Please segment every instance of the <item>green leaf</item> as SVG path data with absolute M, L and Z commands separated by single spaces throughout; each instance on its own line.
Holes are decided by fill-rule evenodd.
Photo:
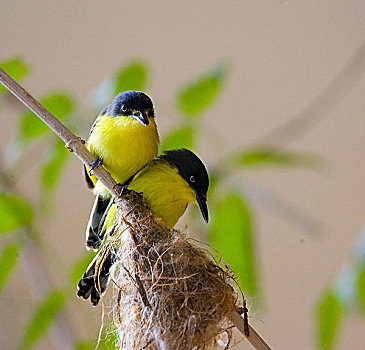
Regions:
M 116 94 L 128 90 L 133 90 L 144 91 L 148 75 L 147 66 L 142 61 L 134 60 L 129 63 L 121 67 L 111 76 L 106 77 L 91 94 L 91 101 L 95 110 L 99 111 L 109 104 Z
M 1 253 L 0 258 L 0 293 L 4 286 L 6 281 L 10 275 L 14 268 L 16 263 L 19 252 L 19 245 L 15 243 L 10 243 L 4 247 Z
M 343 312 L 340 301 L 337 297 L 332 290 L 328 290 L 321 298 L 316 308 L 316 319 L 317 341 L 318 345 L 320 349 L 333 349 L 338 333 L 339 328 L 341 321 Z
M 0 63 L 0 67 L 9 75 L 15 80 L 18 82 L 26 75 L 29 73 L 29 69 L 22 58 L 18 56 L 17 56 L 5 61 L 1 61 Z M 0 86 L 0 92 L 7 91 L 7 90 L 1 83 Z
M 163 139 L 163 141 L 161 145 L 161 149 L 164 150 L 170 150 L 180 148 L 186 148 L 190 149 L 193 148 L 194 140 L 194 132 L 193 128 L 189 127 L 183 127 L 176 129 L 171 132 L 166 136 Z
M 103 350 L 114 350 L 117 348 L 116 344 L 118 344 L 117 333 L 117 331 L 113 322 L 109 321 L 104 327 L 99 344 L 98 345 L 98 349 Z M 95 341 L 79 341 L 76 345 L 75 350 L 93 350 L 97 347 L 95 346 L 97 345 Z
M 50 152 L 45 162 L 41 168 L 41 183 L 44 188 L 48 190 L 53 189 L 56 185 L 59 178 L 61 174 L 63 165 L 64 165 L 68 152 L 66 149 L 63 140 L 57 139 Z
M 40 175 L 41 193 L 40 200 L 41 206 L 45 213 L 48 214 L 52 211 L 53 205 L 53 198 L 54 190 L 62 174 L 62 171 L 66 163 L 66 160 L 69 152 L 66 149 L 63 141 L 57 138 L 55 143 L 49 151 L 44 163 L 42 165 L 40 169 Z
M 18 347 L 20 349 L 30 349 L 35 343 L 38 339 L 45 335 L 52 322 L 58 313 L 61 309 L 65 301 L 65 296 L 61 292 L 56 290 L 47 295 L 41 303 L 36 309 L 28 324 L 27 328 L 23 337 Z
M 108 331 L 104 332 L 103 337 L 100 342 L 101 349 L 106 350 L 114 350 L 117 348 L 116 344 L 118 344 L 117 330 L 116 329 L 114 325 L 110 323 L 107 328 L 107 330 Z
M 219 167 L 211 167 L 209 170 L 209 185 L 207 195 L 208 200 L 214 193 L 219 185 L 224 181 L 227 176 L 227 169 L 226 169 L 220 165 L 222 165 L 220 162 Z
M 252 215 L 244 199 L 232 192 L 226 196 L 223 200 L 218 203 L 215 209 L 213 218 L 209 233 L 209 243 L 222 254 L 224 260 L 232 269 L 238 278 L 239 283 L 243 290 L 250 295 L 254 295 L 257 290 L 257 280 L 255 264 L 254 247 L 252 227 Z
M 144 90 L 147 78 L 147 70 L 146 65 L 142 62 L 137 60 L 132 62 L 118 70 L 115 76 L 116 78 L 115 94 L 123 91 L 130 90 L 136 90 L 140 91 Z
M 79 343 L 78 341 L 74 349 L 77 350 L 94 350 L 96 345 L 95 342 L 96 341 L 80 341 Z
M 87 268 L 97 253 L 93 252 L 89 252 L 84 255 L 78 260 L 74 263 L 71 269 L 70 278 L 71 276 L 71 281 L 73 285 L 77 285 L 80 280 L 85 272 Z
M 61 120 L 72 112 L 74 105 L 72 100 L 66 92 L 61 92 L 57 93 L 54 93 L 46 97 L 41 99 L 40 102 L 46 109 L 58 119 Z M 23 114 L 23 116 L 19 126 L 19 135 L 22 140 L 28 140 L 32 138 L 41 136 L 51 129 L 41 120 L 30 111 L 28 111 Z
M 365 263 L 361 268 L 358 274 L 357 287 L 357 291 L 359 304 L 362 315 L 365 316 Z
M 306 154 L 294 153 L 283 151 L 278 149 L 270 148 L 254 147 L 256 148 L 247 149 L 240 151 L 234 158 L 235 164 L 248 168 L 248 167 L 267 166 L 302 166 L 311 167 L 315 166 L 319 164 L 319 158 L 311 154 Z
M 177 97 L 179 109 L 187 116 L 192 117 L 201 114 L 207 107 L 211 106 L 216 99 L 223 85 L 223 83 L 227 75 L 227 67 L 222 64 L 213 70 L 193 81 L 187 84 L 180 90 Z
M 31 222 L 33 218 L 33 210 L 30 204 L 23 199 L 17 196 L 9 194 L 0 194 L 0 218 L 1 216 L 0 225 L 0 233 L 12 231 Z

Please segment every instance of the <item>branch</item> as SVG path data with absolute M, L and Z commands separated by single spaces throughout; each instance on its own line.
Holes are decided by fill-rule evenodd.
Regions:
M 84 145 L 85 142 L 74 134 L 58 120 L 46 109 L 29 93 L 6 73 L 5 71 L 0 68 L 0 81 L 10 92 L 35 114 L 59 137 L 65 142 L 66 146 L 70 151 L 75 153 L 78 158 L 88 167 L 95 159 Z M 117 184 L 103 167 L 97 167 L 93 169 L 93 173 L 98 179 L 110 192 L 114 197 L 119 198 L 119 193 L 116 187 Z
M 251 325 L 248 325 L 249 329 L 249 334 L 247 335 L 245 331 L 245 323 L 243 318 L 239 315 L 237 311 L 233 311 L 228 317 L 229 319 L 241 333 L 242 333 L 255 349 L 260 350 L 272 350 L 254 329 Z
M 29 93 L 20 85 L 8 75 L 5 71 L 0 68 L 0 82 L 17 98 L 27 107 L 32 111 L 64 141 L 68 149 L 72 152 L 88 167 L 95 159 L 92 155 L 86 148 L 83 140 L 75 135 L 58 120 L 46 109 Z M 250 325 L 249 328 L 250 334 L 247 336 L 244 331 L 244 321 L 238 313 L 234 312 L 228 317 L 231 321 L 241 332 L 256 349 L 263 350 L 268 350 L 270 349 L 264 341 L 255 331 Z M 116 182 L 111 177 L 109 173 L 102 167 L 97 167 L 93 169 L 93 173 L 97 178 L 109 191 L 117 200 L 125 202 L 125 200 L 120 197 Z

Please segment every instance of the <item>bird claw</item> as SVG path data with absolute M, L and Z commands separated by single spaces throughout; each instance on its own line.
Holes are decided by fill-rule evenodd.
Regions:
M 89 169 L 89 175 L 92 175 L 92 171 L 93 169 L 98 167 L 103 164 L 103 160 L 101 158 L 97 158 L 90 164 Z
M 131 193 L 132 191 L 127 188 L 127 185 L 123 185 L 119 183 L 116 184 L 112 187 L 117 191 L 119 196 L 124 196 Z

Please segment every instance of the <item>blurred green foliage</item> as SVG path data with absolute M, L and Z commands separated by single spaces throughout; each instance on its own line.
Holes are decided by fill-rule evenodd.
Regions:
M 357 285 L 357 293 L 359 305 L 363 316 L 365 317 L 365 265 L 364 262 L 360 269 L 358 274 Z
M 44 163 L 41 169 L 40 183 L 43 188 L 49 190 L 55 188 L 60 176 L 62 173 L 61 169 L 64 163 L 67 153 L 63 141 L 58 138 L 51 147 L 48 153 Z
M 263 147 L 258 146 L 253 148 L 248 149 L 244 149 L 238 152 L 237 153 L 234 158 L 237 165 L 243 168 L 247 169 L 251 167 L 270 166 L 280 166 L 284 167 L 293 166 L 303 166 L 308 167 L 318 165 L 321 163 L 317 156 L 310 154 L 305 154 L 295 153 L 273 148 Z
M 101 338 L 99 342 L 93 341 L 80 341 L 76 343 L 75 350 L 87 350 L 91 349 L 94 350 L 96 347 L 101 350 L 113 350 L 116 348 L 115 344 L 117 344 L 118 340 L 116 336 L 116 332 L 114 328 L 114 326 L 111 321 L 109 324 L 104 327 L 104 332 L 102 333 Z
M 0 67 L 14 79 L 17 81 L 19 81 L 29 73 L 29 69 L 22 58 L 18 56 L 14 56 L 16 57 L 9 58 L 5 60 L 1 60 L 0 63 Z M 0 84 L 0 93 L 7 91 L 5 87 L 4 86 Z
M 222 89 L 225 80 L 227 76 L 227 66 L 222 64 L 211 71 L 199 77 L 198 78 L 182 87 L 177 96 L 178 103 L 178 107 L 183 114 L 190 118 L 194 118 L 202 114 L 207 108 L 212 106 L 217 100 L 217 98 Z
M 120 92 L 128 90 L 145 90 L 147 84 L 147 80 L 149 75 L 147 65 L 141 60 L 134 60 L 118 68 L 111 76 L 107 76 L 95 90 L 91 93 L 91 100 L 96 114 L 99 113 L 105 106 L 109 104 L 114 96 Z
M 18 346 L 18 349 L 28 349 L 32 347 L 35 343 L 40 338 L 44 335 L 56 316 L 59 312 L 64 304 L 65 300 L 65 297 L 61 291 L 56 290 L 49 293 L 40 304 L 36 307 L 34 312 L 28 324 L 25 332 Z
M 216 204 L 209 232 L 209 241 L 212 246 L 219 250 L 226 264 L 230 265 L 232 269 L 238 278 L 243 289 L 247 294 L 252 296 L 257 293 L 257 270 L 255 267 L 255 259 L 253 239 L 252 213 L 245 198 L 239 195 L 240 191 L 232 191 Z
M 90 341 L 81 341 L 77 343 L 74 349 L 77 350 L 94 350 L 95 348 L 95 343 Z
M 194 130 L 192 127 L 186 126 L 174 130 L 164 137 L 161 144 L 161 149 L 164 150 L 174 149 L 181 148 L 186 148 L 190 149 L 194 148 Z
M 319 349 L 334 349 L 336 346 L 336 341 L 339 337 L 340 327 L 343 323 L 345 316 L 353 309 L 357 310 L 365 318 L 365 307 L 364 309 L 365 296 L 365 227 L 363 227 L 358 240 L 355 244 L 354 251 L 347 262 L 346 261 L 338 274 L 332 282 L 330 287 L 324 292 L 315 308 L 317 342 Z
M 53 198 L 54 191 L 59 181 L 62 176 L 65 165 L 68 158 L 68 153 L 62 140 L 56 137 L 48 150 L 44 158 L 44 161 L 40 168 L 39 176 L 40 194 L 40 200 L 42 208 L 48 213 L 52 208 Z
M 70 273 L 70 280 L 72 284 L 76 286 L 85 272 L 87 268 L 95 256 L 97 254 L 94 252 L 85 252 L 84 256 L 82 257 L 72 265 Z
M 15 243 L 11 242 L 4 246 L 0 254 L 0 293 L 5 284 L 6 281 L 11 274 L 16 264 L 20 248 L 18 243 Z
M 116 83 L 114 91 L 112 95 L 113 97 L 120 92 L 128 90 L 144 90 L 145 88 L 148 75 L 146 65 L 141 61 L 134 61 L 129 64 L 120 68 L 116 73 L 114 79 Z
M 212 253 L 220 260 L 220 253 L 227 268 L 232 268 L 244 293 L 250 296 L 263 294 L 258 290 L 259 280 L 258 265 L 256 258 L 254 212 L 242 188 L 238 189 L 236 181 L 232 181 L 233 172 L 240 171 L 260 166 L 279 167 L 313 166 L 318 164 L 317 158 L 312 155 L 295 153 L 258 145 L 239 149 L 223 159 L 218 156 L 215 163 L 210 167 L 210 177 L 209 204 L 211 221 L 207 228 L 209 242 L 216 250 Z M 228 68 L 226 64 L 221 64 L 211 70 L 182 85 L 176 95 L 175 102 L 179 116 L 175 127 L 165 134 L 162 139 L 162 150 L 185 147 L 197 151 L 198 138 L 201 134 L 200 123 L 205 114 L 218 101 L 228 79 Z M 9 170 L 1 170 L 0 185 L 0 233 L 13 233 L 13 239 L 2 248 L 0 258 L 0 291 L 10 277 L 21 251 L 24 234 L 33 239 L 33 216 L 39 217 L 42 206 L 30 202 L 5 180 L 17 165 L 16 161 Z M 21 113 L 17 137 L 22 153 L 31 142 L 41 142 L 46 139 L 47 145 L 44 156 L 39 156 L 39 169 L 40 201 L 46 202 L 47 207 L 51 205 L 53 194 L 61 180 L 68 156 L 64 146 L 32 112 Z M 67 301 L 74 297 L 75 286 L 94 256 L 94 253 L 85 254 L 69 268 L 70 285 L 64 287 L 73 292 L 65 293 L 58 290 L 51 290 L 38 305 L 30 316 L 26 329 L 19 343 L 19 348 L 32 348 L 47 332 L 57 314 L 61 311 Z M 145 90 L 150 74 L 147 66 L 142 60 L 133 60 L 117 69 L 114 73 L 106 78 L 92 93 L 94 111 L 89 120 L 91 125 L 94 118 L 105 105 L 109 104 L 115 94 L 125 90 Z M 335 289 L 329 289 L 322 297 L 315 308 L 317 341 L 319 349 L 332 349 L 335 344 L 340 322 L 343 318 L 344 306 Z M 71 118 L 75 115 L 82 115 L 70 93 L 66 91 L 54 91 L 39 100 L 52 113 L 68 125 L 75 125 Z M 29 68 L 19 56 L 0 62 L 1 67 L 14 78 L 19 81 L 29 73 Z M 361 311 L 365 314 L 365 267 L 364 259 L 360 259 L 356 266 L 360 266 L 356 281 L 356 291 Z M 99 349 L 112 349 L 116 341 L 114 337 L 115 333 L 111 332 L 99 345 Z M 75 341 L 75 349 L 81 350 L 95 349 L 95 341 Z M 0 92 L 4 93 L 5 89 L 0 86 Z
M 1 215 L 0 226 L 0 233 L 8 233 L 9 231 L 13 231 L 25 225 L 30 223 L 33 217 L 33 209 L 30 203 L 25 199 L 13 194 L 0 194 L 0 211 Z
M 339 327 L 342 319 L 343 313 L 341 304 L 339 299 L 336 295 L 333 290 L 327 290 L 324 294 L 319 301 L 317 308 L 316 326 L 317 332 L 317 337 L 318 345 L 320 349 L 332 349 L 335 343 L 336 338 L 338 334 Z
M 72 98 L 68 96 L 68 93 L 64 92 L 54 92 L 39 100 L 39 101 L 43 106 L 60 120 L 61 120 L 72 112 L 73 108 L 74 108 Z M 49 128 L 46 124 L 30 111 L 26 111 L 23 115 L 19 127 L 19 138 L 23 141 L 28 141 L 33 138 L 38 137 L 51 132 Z

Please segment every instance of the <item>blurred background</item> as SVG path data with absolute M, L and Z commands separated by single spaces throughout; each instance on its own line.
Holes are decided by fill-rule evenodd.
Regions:
M 163 147 L 190 146 L 205 162 L 214 182 L 210 197 L 211 223 L 206 228 L 192 209 L 177 224 L 192 235 L 208 241 L 223 253 L 225 261 L 231 265 L 248 300 L 250 323 L 274 349 L 359 349 L 365 346 L 365 185 L 365 129 L 364 122 L 365 100 L 365 4 L 363 0 L 333 1 L 264 1 L 218 2 L 214 1 L 84 2 L 2 1 L 0 20 L 0 65 L 17 79 L 75 132 L 85 138 L 99 110 L 110 101 L 117 90 L 132 87 L 141 88 L 153 98 Z M 101 322 L 101 310 L 76 297 L 76 283 L 90 256 L 85 255 L 84 234 L 93 198 L 85 185 L 80 161 L 68 153 L 14 98 L 0 90 L 0 189 L 1 243 L 0 270 L 0 348 L 89 349 L 97 337 Z M 251 345 L 244 339 L 233 349 L 251 349 Z M 190 94 L 200 97 L 195 101 Z

